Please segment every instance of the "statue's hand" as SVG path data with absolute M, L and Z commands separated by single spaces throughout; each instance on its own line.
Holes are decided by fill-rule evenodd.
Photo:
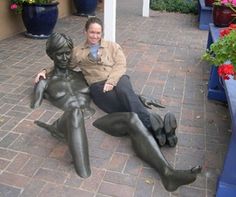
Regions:
M 159 100 L 155 99 L 152 99 L 143 95 L 139 95 L 139 98 L 141 102 L 142 102 L 144 106 L 150 109 L 152 109 L 151 105 L 152 106 L 161 108 L 165 108 L 165 106 L 161 104 Z

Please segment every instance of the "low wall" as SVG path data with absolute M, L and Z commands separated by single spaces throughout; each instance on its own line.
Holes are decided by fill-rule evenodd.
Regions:
M 15 14 L 14 12 L 10 10 L 9 5 L 10 5 L 10 1 L 8 0 L 0 0 L 0 40 L 10 37 L 21 32 L 25 31 L 25 29 L 20 15 Z M 74 10 L 74 8 L 72 0 L 58 0 L 59 4 L 58 6 L 59 10 L 59 18 L 61 18 L 72 14 Z

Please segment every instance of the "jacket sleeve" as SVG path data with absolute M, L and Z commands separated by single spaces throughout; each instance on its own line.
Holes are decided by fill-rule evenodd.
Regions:
M 114 86 L 116 86 L 116 85 L 119 80 L 121 76 L 125 74 L 127 68 L 126 65 L 126 58 L 120 46 L 121 45 L 116 44 L 115 48 L 114 46 L 113 54 L 114 64 L 112 69 L 106 82 L 106 83 L 110 84 Z

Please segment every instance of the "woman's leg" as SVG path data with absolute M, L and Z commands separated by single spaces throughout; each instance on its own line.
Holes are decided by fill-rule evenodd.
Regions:
M 175 191 L 179 186 L 189 184 L 196 180 L 197 174 L 201 173 L 201 167 L 197 166 L 189 170 L 174 170 L 166 160 L 161 152 L 159 147 L 156 143 L 152 135 L 148 131 L 139 119 L 135 113 L 112 113 L 101 118 L 97 120 L 93 123 L 94 126 L 112 135 L 124 129 L 128 133 L 131 138 L 132 143 L 135 151 L 138 156 L 145 161 L 155 169 L 159 174 L 161 178 L 163 184 L 165 188 L 169 191 Z
M 148 129 L 151 129 L 152 128 L 150 118 L 150 114 L 134 91 L 130 81 L 129 76 L 125 75 L 123 75 L 120 79 L 117 85 L 114 89 L 117 95 L 117 97 L 120 101 L 120 103 L 124 106 L 125 110 L 124 112 L 135 112 L 143 123 Z
M 102 110 L 107 113 L 118 112 L 124 112 L 125 109 L 121 104 L 118 98 L 117 97 L 116 92 L 113 90 L 105 93 L 104 94 L 103 89 L 105 82 L 104 80 L 103 82 L 99 82 L 91 85 L 90 88 L 90 94 L 92 99 L 97 106 Z
M 103 88 L 106 81 L 95 83 L 90 86 L 90 93 L 92 98 L 94 102 L 99 108 L 108 113 L 117 112 L 135 112 L 146 127 L 153 135 L 160 146 L 165 145 L 166 141 L 166 137 L 163 130 L 163 121 L 159 115 L 158 118 L 154 117 L 154 122 L 159 123 L 155 125 L 155 130 L 153 127 L 152 123 L 150 119 L 150 114 L 133 90 L 131 83 L 127 75 L 123 75 L 113 90 L 105 93 L 103 92 Z

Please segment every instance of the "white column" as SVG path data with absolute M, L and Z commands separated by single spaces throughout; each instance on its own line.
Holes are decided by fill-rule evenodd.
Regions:
M 104 38 L 107 40 L 114 41 L 115 43 L 116 37 L 116 0 L 104 0 Z
M 150 4 L 150 0 L 143 0 L 143 5 L 142 16 L 147 17 L 149 17 Z

